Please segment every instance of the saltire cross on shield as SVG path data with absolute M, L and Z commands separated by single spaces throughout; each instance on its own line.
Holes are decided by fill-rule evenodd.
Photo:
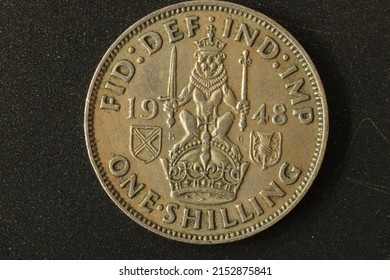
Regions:
M 161 151 L 161 145 L 162 131 L 161 127 L 153 126 L 144 126 L 134 125 L 130 127 L 130 150 L 133 156 L 138 159 L 145 163 L 148 163 L 152 161 L 157 158 Z

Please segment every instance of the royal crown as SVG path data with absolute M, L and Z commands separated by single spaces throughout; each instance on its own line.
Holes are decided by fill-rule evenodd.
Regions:
M 207 37 L 203 38 L 199 41 L 195 41 L 196 46 L 197 46 L 199 51 L 221 51 L 225 46 L 226 45 L 216 38 L 215 37 L 215 28 L 212 24 L 206 29 L 208 30 Z
M 197 204 L 222 204 L 234 200 L 241 184 L 249 164 L 246 162 L 241 162 L 239 156 L 232 153 L 230 147 L 218 142 L 217 140 L 210 140 L 210 146 L 211 152 L 213 155 L 212 159 L 205 168 L 197 159 L 202 148 L 202 141 L 195 141 L 186 145 L 185 147 L 172 151 L 169 161 L 166 159 L 161 159 L 162 163 L 164 167 L 166 176 L 170 184 L 171 192 L 172 197 L 182 202 Z

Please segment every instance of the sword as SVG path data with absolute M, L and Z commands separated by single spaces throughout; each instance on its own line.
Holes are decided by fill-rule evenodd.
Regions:
M 244 50 L 242 55 L 239 60 L 239 63 L 242 64 L 242 75 L 241 96 L 241 101 L 247 101 L 247 69 L 252 62 L 252 61 L 249 57 L 249 52 L 248 50 Z M 247 127 L 246 118 L 247 113 L 240 113 L 240 119 L 239 126 L 241 131 L 242 131 Z
M 178 98 L 176 97 L 177 89 L 177 77 L 176 79 L 177 73 L 176 74 L 177 66 L 177 55 L 176 48 L 174 45 L 172 48 L 170 60 L 169 75 L 168 85 L 167 96 L 162 96 L 158 97 L 159 100 L 166 103 L 170 105 L 170 109 L 168 110 L 163 110 L 166 112 L 167 116 L 168 117 L 166 122 L 168 126 L 168 127 L 172 127 L 175 123 L 175 119 L 174 114 L 175 112 L 174 105 L 177 105 L 177 102 Z

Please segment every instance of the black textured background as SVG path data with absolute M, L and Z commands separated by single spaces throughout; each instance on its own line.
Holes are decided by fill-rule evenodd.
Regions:
M 390 259 L 390 187 L 389 183 L 390 125 L 389 119 L 390 39 L 390 1 L 313 1 L 234 1 L 259 11 L 279 22 L 302 44 L 313 60 L 323 81 L 329 105 L 330 129 L 328 147 L 322 168 L 310 191 L 292 212 L 271 228 L 250 238 L 230 244 L 207 246 L 196 246 L 168 240 L 142 228 L 120 211 L 102 189 L 89 161 L 84 140 L 83 125 L 84 106 L 88 88 L 96 67 L 106 50 L 125 29 L 137 20 L 155 10 L 178 1 L 36 1 L 0 0 L 0 91 L 0 258 L 7 259 L 249 259 Z

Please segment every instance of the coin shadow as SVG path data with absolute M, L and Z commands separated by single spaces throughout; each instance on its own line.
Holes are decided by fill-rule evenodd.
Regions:
M 329 127 L 329 132 L 326 150 L 322 165 L 316 178 L 313 184 L 315 187 L 311 192 L 309 202 L 322 204 L 328 203 L 324 192 L 329 193 L 336 189 L 341 176 L 347 167 L 343 164 L 347 156 L 348 148 L 352 138 L 352 121 L 350 107 L 348 103 L 348 92 L 346 88 L 346 79 L 342 74 L 340 70 L 342 62 L 336 55 L 337 49 L 333 47 L 329 47 L 337 45 L 337 37 L 333 37 L 331 41 L 326 37 L 315 34 L 315 36 L 311 36 L 310 42 L 312 39 L 316 44 L 305 44 L 305 49 L 310 55 L 320 75 L 324 88 L 328 105 Z
M 323 221 L 324 209 L 331 207 L 329 199 L 339 188 L 342 177 L 348 167 L 344 163 L 347 157 L 348 150 L 352 137 L 352 120 L 351 111 L 348 101 L 349 94 L 346 88 L 347 80 L 340 70 L 343 62 L 336 56 L 337 48 L 331 47 L 337 45 L 337 37 L 330 38 L 314 33 L 308 35 L 306 30 L 302 30 L 299 34 L 294 34 L 302 44 L 314 63 L 321 78 L 327 99 L 329 122 L 329 132 L 326 150 L 321 168 L 308 193 L 289 215 L 270 228 L 247 241 L 258 244 L 271 243 L 282 243 L 294 236 L 299 244 L 303 247 L 307 246 L 308 251 L 302 250 L 298 251 L 294 250 L 294 244 L 290 244 L 290 256 L 286 255 L 282 258 L 302 259 L 313 258 L 313 236 L 320 236 L 320 242 L 327 243 L 328 238 L 332 238 L 333 230 L 325 231 L 331 236 L 324 236 L 323 225 L 320 221 Z M 335 256 L 332 248 L 323 248 L 315 254 L 324 258 L 331 258 Z M 273 259 L 281 258 L 280 252 L 286 252 L 286 245 L 279 250 L 271 250 L 267 253 L 267 257 Z M 265 245 L 265 252 L 269 248 Z M 311 229 L 307 230 L 309 224 Z
M 351 109 L 348 102 L 349 94 L 346 87 L 348 81 L 341 71 L 343 61 L 337 57 L 337 36 L 325 37 L 321 34 L 314 33 L 308 34 L 307 30 L 298 30 L 298 34 L 294 34 L 304 47 L 317 69 L 323 84 L 328 106 L 329 126 L 329 132 L 326 150 L 321 168 L 308 193 L 289 215 L 265 231 L 248 239 L 241 244 L 250 248 L 254 246 L 261 249 L 262 253 L 253 254 L 253 257 L 276 259 L 284 258 L 297 259 L 313 258 L 313 254 L 320 258 L 331 258 L 336 255 L 331 247 L 324 246 L 317 252 L 312 251 L 317 247 L 313 242 L 319 242 L 323 244 L 328 244 L 328 240 L 335 234 L 332 230 L 325 231 L 330 236 L 324 236 L 323 219 L 324 209 L 331 207 L 329 199 L 339 188 L 342 177 L 348 167 L 344 163 L 348 155 L 348 150 L 352 137 L 352 122 Z M 296 244 L 300 244 L 301 248 L 307 247 L 307 250 L 296 250 Z M 295 242 L 286 242 L 294 235 Z M 266 244 L 274 244 L 272 249 Z M 278 248 L 277 244 L 285 244 Z M 308 225 L 313 228 L 308 230 Z M 320 237 L 314 240 L 314 236 Z M 291 249 L 286 251 L 286 247 Z
M 309 192 L 293 210 L 280 221 L 265 231 L 240 241 L 229 244 L 205 246 L 200 251 L 198 246 L 175 244 L 194 257 L 204 259 L 214 258 L 219 259 L 293 259 L 330 258 L 335 255 L 331 248 L 324 248 L 314 251 L 313 246 L 313 236 L 321 236 L 322 225 L 321 221 L 322 209 L 329 206 L 329 194 L 334 193 L 337 187 L 346 166 L 343 164 L 347 156 L 348 147 L 351 140 L 352 128 L 352 123 L 345 85 L 346 81 L 339 69 L 340 63 L 335 54 L 336 50 L 326 45 L 327 39 L 311 34 L 308 38 L 303 30 L 300 34 L 294 35 L 301 41 L 317 68 L 323 84 L 328 104 L 329 118 L 329 132 L 327 148 L 321 168 Z M 327 237 L 322 237 L 320 242 L 326 243 Z M 296 250 L 298 245 L 304 250 Z M 309 231 L 308 225 L 312 227 Z
M 320 221 L 324 212 L 320 209 L 329 208 L 329 197 L 336 192 L 344 173 L 348 167 L 344 164 L 352 137 L 352 121 L 350 107 L 348 103 L 348 92 L 346 88 L 347 81 L 340 70 L 342 61 L 336 55 L 337 49 L 330 47 L 337 45 L 337 38 L 333 37 L 331 43 L 329 38 L 316 33 L 307 34 L 307 30 L 303 30 L 294 35 L 302 44 L 314 63 L 321 78 L 327 99 L 329 122 L 329 132 L 326 150 L 321 168 L 309 192 L 293 210 L 290 214 L 285 216 L 282 220 L 263 232 L 247 239 L 239 244 L 244 248 L 252 248 L 250 257 L 276 259 L 284 258 L 297 259 L 313 258 L 313 254 L 327 258 L 335 255 L 331 248 L 326 248 L 321 252 L 313 253 L 312 243 L 313 236 L 322 236 L 320 241 L 326 243 L 327 238 L 322 235 L 323 227 Z M 294 244 L 300 244 L 308 249 L 297 251 Z M 285 243 L 294 235 L 295 242 Z M 237 253 L 233 258 L 240 258 L 241 254 Z M 311 225 L 311 230 L 307 230 L 307 225 Z M 279 248 L 275 244 L 285 244 Z M 327 234 L 333 234 L 330 229 Z M 286 250 L 287 246 L 291 250 Z M 273 244 L 270 248 L 269 244 Z

